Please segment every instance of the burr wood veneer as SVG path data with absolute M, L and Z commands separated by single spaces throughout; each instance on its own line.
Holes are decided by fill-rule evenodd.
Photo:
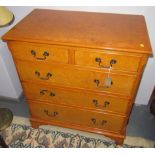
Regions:
M 37 9 L 33 11 L 2 37 L 6 41 L 14 60 L 21 83 L 28 103 L 31 116 L 30 118 L 33 128 L 43 124 L 49 124 L 86 131 L 97 133 L 113 138 L 117 143 L 122 144 L 125 136 L 125 131 L 141 77 L 148 57 L 152 54 L 144 17 L 139 15 L 127 15 L 100 13 L 81 12 L 69 11 L 43 10 Z

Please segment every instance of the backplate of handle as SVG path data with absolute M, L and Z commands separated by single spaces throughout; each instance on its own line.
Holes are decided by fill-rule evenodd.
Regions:
M 96 60 L 95 61 L 98 63 L 99 67 L 109 69 L 114 65 L 112 64 L 116 64 L 118 62 L 114 59 L 111 59 L 109 63 L 111 65 L 107 66 L 101 65 L 102 61 L 102 59 L 98 57 L 94 59 Z
M 44 51 L 42 56 L 44 57 L 37 57 L 37 53 L 36 55 L 37 52 L 35 50 L 31 50 L 31 53 L 35 59 L 40 60 L 45 60 L 49 55 L 50 54 L 46 51 Z
M 46 75 L 46 77 L 42 77 L 40 76 L 40 72 L 39 71 L 35 71 L 35 75 L 42 80 L 49 80 L 50 78 L 51 76 L 52 78 L 52 73 L 49 73 L 49 71 Z

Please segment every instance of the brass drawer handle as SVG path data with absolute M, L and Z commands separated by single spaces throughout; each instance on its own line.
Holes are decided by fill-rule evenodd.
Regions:
M 93 103 L 96 107 L 105 108 L 108 106 L 109 106 L 110 102 L 109 101 L 105 101 L 103 105 L 99 105 L 98 102 L 98 100 L 94 99 L 93 98 Z
M 47 77 L 40 77 L 40 72 L 39 71 L 35 71 L 35 75 L 42 80 L 49 80 L 50 78 L 51 76 L 52 78 L 52 74 L 51 73 L 47 73 L 46 76 Z
M 31 53 L 35 59 L 40 60 L 44 60 L 48 57 L 46 56 L 49 56 L 49 53 L 46 51 L 44 51 L 43 56 L 42 58 L 37 57 L 36 55 L 36 51 L 32 50 L 31 49 Z
M 91 120 L 93 124 L 96 124 L 97 122 L 95 118 L 92 118 Z M 106 125 L 107 123 L 107 121 L 106 120 L 102 120 L 101 125 Z
M 102 125 L 106 125 L 107 123 L 107 121 L 106 120 L 102 120 L 101 126 Z
M 104 85 L 102 86 L 100 85 L 100 81 L 97 79 L 95 79 L 94 82 L 95 83 L 97 87 L 102 88 L 110 88 L 113 83 L 112 79 L 109 84 L 107 85 L 109 86 Z
M 59 113 L 55 111 L 50 113 L 47 109 L 44 109 L 44 113 L 50 117 L 56 117 L 58 114 Z
M 56 94 L 52 92 L 48 95 L 54 97 L 55 95 Z
M 98 63 L 99 67 L 109 69 L 114 65 L 112 64 L 116 64 L 118 62 L 114 59 L 111 59 L 110 62 L 110 66 L 107 66 L 101 65 L 102 61 L 102 59 L 97 57 L 96 59 L 95 57 L 95 61 Z
M 97 119 L 93 118 L 90 120 L 94 123 L 92 124 L 96 124 L 96 120 Z
M 43 95 L 41 96 L 45 95 L 46 92 L 48 92 L 48 90 L 42 90 L 40 91 L 40 95 Z
M 41 94 L 42 96 L 46 94 L 44 93 L 49 93 L 49 91 L 47 90 L 41 90 L 40 92 L 40 96 Z M 49 96 L 50 96 L 54 97 L 55 95 L 55 93 L 51 92 L 50 92 Z

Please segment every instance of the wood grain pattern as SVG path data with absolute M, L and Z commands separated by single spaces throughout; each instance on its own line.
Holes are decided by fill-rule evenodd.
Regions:
M 41 83 L 54 84 L 54 83 L 60 86 L 65 86 L 79 88 L 91 89 L 93 90 L 112 93 L 121 94 L 128 96 L 132 95 L 131 94 L 131 91 L 133 87 L 135 80 L 136 77 L 131 75 L 126 75 L 116 74 L 110 73 L 109 77 L 112 79 L 112 85 L 109 87 L 105 87 L 104 80 L 108 77 L 108 73 L 107 72 L 99 71 L 97 72 L 88 70 L 84 70 L 79 68 L 75 68 L 74 66 L 67 66 L 59 64 L 56 65 L 52 64 L 49 65 L 37 63 L 30 63 L 23 61 L 17 61 L 16 65 L 20 75 L 21 80 L 26 81 L 36 81 Z M 52 74 L 51 78 L 46 78 L 48 73 Z M 36 75 L 36 71 L 40 73 L 40 76 Z M 95 80 L 99 80 L 99 84 L 96 83 Z M 46 79 L 48 80 L 43 80 Z
M 74 106 L 83 108 L 87 108 L 95 110 L 99 110 L 111 112 L 116 112 L 120 114 L 126 114 L 128 107 L 129 102 L 130 100 L 122 98 L 118 98 L 115 96 L 110 96 L 102 94 L 97 94 L 91 93 L 86 90 L 83 91 L 79 90 L 69 90 L 58 87 L 58 88 L 54 86 L 51 85 L 51 86 L 43 84 L 42 85 L 31 83 L 23 82 L 24 93 L 25 93 L 27 99 L 39 101 L 45 101 L 51 103 L 59 104 L 63 104 L 69 106 Z
M 10 49 L 12 52 L 13 57 L 20 60 L 25 60 L 37 62 L 37 61 L 46 63 L 49 62 L 55 62 L 64 63 L 68 63 L 68 48 L 63 46 L 49 45 L 40 44 L 28 43 L 11 42 L 8 44 Z M 36 53 L 35 55 L 31 52 L 33 51 Z M 48 55 L 44 55 L 46 51 L 47 54 L 48 52 Z
M 43 103 L 31 101 L 29 99 L 29 107 L 31 112 L 31 116 L 34 117 L 51 121 L 52 122 L 53 121 L 64 122 L 68 124 L 77 124 L 85 127 L 86 126 L 93 128 L 97 128 L 107 131 L 105 130 L 110 130 L 114 132 L 120 132 L 123 127 L 124 117 L 117 115 L 112 115 L 107 113 L 99 112 L 94 112 L 86 110 L 68 107 L 60 105 L 54 104 Z
M 45 10 L 36 9 L 26 17 L 1 38 L 7 42 L 9 48 L 12 54 L 17 70 L 31 113 L 30 120 L 33 127 L 38 127 L 45 124 L 56 125 L 105 135 L 114 139 L 118 144 L 122 144 L 126 133 L 126 129 L 138 87 L 148 58 L 152 53 L 151 47 L 144 18 L 143 16 L 137 15 L 127 15 L 103 13 L 78 12 L 74 11 L 67 11 Z M 105 84 L 110 86 L 105 88 Z
M 142 56 L 140 55 L 135 55 L 119 54 L 119 52 L 111 52 L 107 51 L 93 50 L 86 49 L 82 51 L 78 50 L 75 51 L 75 64 L 83 66 L 89 66 L 98 68 L 102 69 L 111 67 L 112 70 L 119 70 L 130 71 L 137 72 L 138 70 L 139 64 Z M 97 58 L 101 59 L 101 63 L 97 62 L 96 60 Z M 116 62 L 115 64 L 111 64 L 112 60 L 115 60 Z
M 64 45 L 96 48 L 112 50 L 119 50 L 151 54 L 151 48 L 145 22 L 144 17 L 139 15 L 124 15 L 104 13 L 95 13 L 85 12 L 67 11 L 45 10 L 36 9 L 33 11 L 6 34 L 3 36 L 3 40 L 11 40 L 31 42 Z

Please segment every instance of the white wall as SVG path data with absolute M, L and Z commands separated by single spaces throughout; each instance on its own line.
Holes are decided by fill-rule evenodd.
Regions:
M 13 60 L 11 55 L 5 43 L 3 43 L 0 39 L 0 97 L 5 97 L 9 98 L 18 99 L 20 96 L 22 92 L 22 90 L 17 74 Z M 12 26 L 4 28 L 0 28 L 0 36 Z
M 150 38 L 152 46 L 153 51 L 155 51 L 155 28 L 154 30 L 155 25 L 155 21 L 154 17 L 155 11 L 155 7 L 8 7 L 14 14 L 16 19 L 14 23 L 15 24 L 16 23 L 35 8 L 39 8 L 63 10 L 71 10 L 82 11 L 101 12 L 117 13 L 130 14 L 140 14 L 145 16 L 146 21 Z M 146 105 L 147 104 L 153 89 L 155 84 L 155 70 L 153 66 L 155 66 L 155 58 L 153 57 L 154 58 L 150 58 L 146 67 L 139 89 L 136 99 L 135 103 L 138 104 L 142 104 Z M 20 88 L 19 90 L 17 86 L 16 88 L 16 92 L 20 91 Z M 3 44 L 5 43 L 0 43 L 0 45 L 7 46 Z M 6 77 L 5 83 L 9 83 L 8 82 Z M 4 50 L 8 51 L 7 50 L 6 46 L 3 50 L 6 51 Z M 16 79 L 16 75 L 13 77 L 11 78 Z M 8 28 L 2 31 L 4 33 Z M 18 83 L 17 81 L 16 84 L 17 85 L 20 87 Z M 1 92 L 2 91 L 0 87 L 0 94 Z
M 19 97 L 22 92 L 21 86 L 19 82 L 15 67 L 10 53 L 8 49 L 6 47 L 4 43 L 3 45 L 0 41 L 0 96 L 12 98 L 16 99 L 19 98 Z

